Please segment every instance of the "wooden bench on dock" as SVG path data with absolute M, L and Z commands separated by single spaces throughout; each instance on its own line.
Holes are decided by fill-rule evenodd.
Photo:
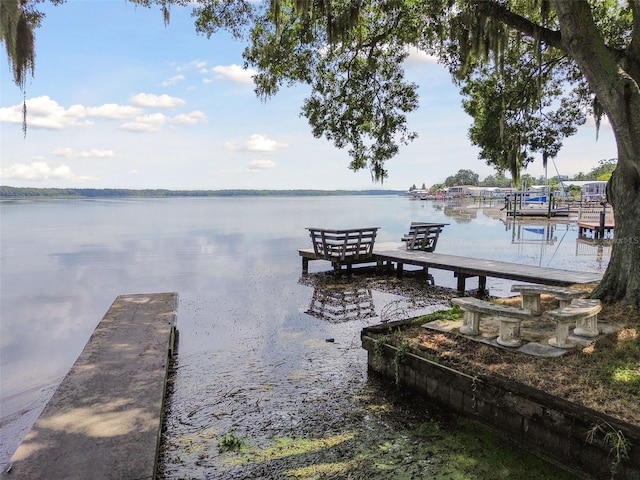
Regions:
M 574 334 L 582 337 L 593 338 L 599 336 L 599 331 L 597 323 L 597 314 L 603 309 L 600 300 L 594 299 L 574 299 L 568 306 L 545 312 L 544 316 L 556 322 L 556 336 L 549 339 L 548 343 L 553 346 L 561 348 L 571 348 L 575 346 L 575 343 L 568 340 L 569 331 L 569 327 L 574 321 L 576 326 L 573 331 Z
M 530 310 L 514 308 L 510 306 L 497 304 L 471 297 L 452 298 L 452 303 L 459 306 L 463 311 L 463 324 L 459 332 L 466 335 L 475 336 L 480 335 L 480 320 L 483 315 L 488 315 L 498 318 L 499 322 L 499 335 L 496 341 L 499 345 L 510 347 L 519 347 L 522 343 L 520 336 L 520 324 L 522 320 L 533 317 Z
M 306 251 L 301 251 L 303 272 L 308 272 L 308 264 L 309 260 L 323 259 L 331 262 L 335 272 L 338 273 L 344 264 L 349 271 L 352 265 L 358 263 L 368 263 L 377 261 L 373 258 L 373 248 L 379 227 L 373 227 L 346 229 L 330 229 L 310 227 L 308 229 L 314 250 L 310 256 Z
M 156 293 L 118 296 L 94 331 L 82 352 L 12 457 L 9 466 L 0 476 L 3 480 L 18 479 L 44 480 L 49 479 L 156 479 L 157 461 L 160 442 L 166 384 L 170 359 L 174 348 L 178 293 Z
M 404 235 L 401 239 L 406 245 L 407 250 L 420 250 L 428 252 L 434 252 L 440 235 L 444 227 L 449 224 L 438 223 L 412 222 L 409 229 L 409 233 Z
M 569 305 L 573 299 L 585 297 L 587 292 L 580 290 L 572 289 L 568 287 L 544 285 L 514 284 L 511 288 L 511 292 L 519 292 L 522 297 L 522 308 L 531 310 L 534 315 L 539 315 L 542 313 L 541 304 L 541 295 L 546 294 L 551 295 L 559 301 L 559 307 L 561 308 Z

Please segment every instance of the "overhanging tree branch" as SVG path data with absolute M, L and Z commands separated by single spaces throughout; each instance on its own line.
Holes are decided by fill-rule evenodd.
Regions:
M 513 12 L 503 5 L 492 1 L 484 1 L 481 0 L 473 2 L 477 11 L 500 21 L 523 34 L 532 38 L 536 38 L 548 45 L 561 50 L 566 51 L 562 41 L 560 32 L 542 26 L 524 17 Z

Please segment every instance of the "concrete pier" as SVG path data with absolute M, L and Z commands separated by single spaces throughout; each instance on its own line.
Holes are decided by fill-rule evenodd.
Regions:
M 160 438 L 168 366 L 174 347 L 178 293 L 156 293 L 118 296 L 95 330 L 84 349 L 60 385 L 36 422 L 12 457 L 8 468 L 1 475 L 1 479 L 79 479 L 155 479 L 157 456 Z

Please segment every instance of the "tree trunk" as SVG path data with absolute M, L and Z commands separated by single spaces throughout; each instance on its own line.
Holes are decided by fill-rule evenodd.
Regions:
M 608 185 L 608 196 L 613 206 L 616 224 L 611 258 L 603 279 L 592 295 L 608 303 L 619 302 L 634 304 L 640 310 L 640 177 L 637 170 L 629 166 L 630 160 L 623 161 L 619 158 L 617 167 Z M 636 142 L 640 142 L 640 138 Z
M 608 185 L 607 193 L 614 210 L 616 224 L 611 258 L 603 279 L 592 295 L 608 303 L 619 302 L 632 304 L 640 309 L 640 79 L 636 77 L 638 68 L 623 69 L 625 65 L 638 66 L 635 50 L 630 48 L 622 59 L 617 58 L 605 45 L 594 22 L 590 8 L 586 1 L 555 0 L 554 4 L 559 19 L 563 45 L 577 63 L 610 120 L 616 139 L 618 151 L 618 164 Z M 633 33 L 634 42 L 639 41 L 640 31 L 636 28 Z

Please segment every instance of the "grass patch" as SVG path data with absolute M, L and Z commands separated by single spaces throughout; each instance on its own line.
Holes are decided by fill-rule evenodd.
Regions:
M 419 317 L 411 322 L 413 326 L 419 326 L 436 320 L 451 321 L 457 321 L 461 319 L 463 315 L 463 310 L 459 306 L 455 305 L 449 309 L 436 311 Z
M 532 387 L 636 425 L 640 425 L 640 411 L 637 407 L 640 401 L 640 313 L 632 307 L 605 304 L 598 318 L 600 324 L 618 325 L 620 331 L 600 338 L 593 344 L 580 350 L 575 350 L 560 358 L 541 358 L 498 349 L 447 333 L 430 331 L 419 326 L 433 320 L 458 320 L 458 313 L 455 308 L 436 312 L 418 318 L 402 331 L 394 331 L 391 339 L 397 344 L 408 340 L 413 346 L 437 356 L 444 363 L 454 368 L 462 369 L 473 374 L 508 374 L 512 379 Z M 555 308 L 548 299 L 543 299 L 544 309 Z M 548 334 L 553 335 L 553 324 Z M 574 388 L 579 384 L 583 388 Z M 512 302 L 518 300 L 506 299 Z
M 583 352 L 583 356 L 589 368 L 587 373 L 591 381 L 618 393 L 636 395 L 640 392 L 640 337 L 636 329 L 624 329 L 617 334 L 604 340 L 591 351 Z

